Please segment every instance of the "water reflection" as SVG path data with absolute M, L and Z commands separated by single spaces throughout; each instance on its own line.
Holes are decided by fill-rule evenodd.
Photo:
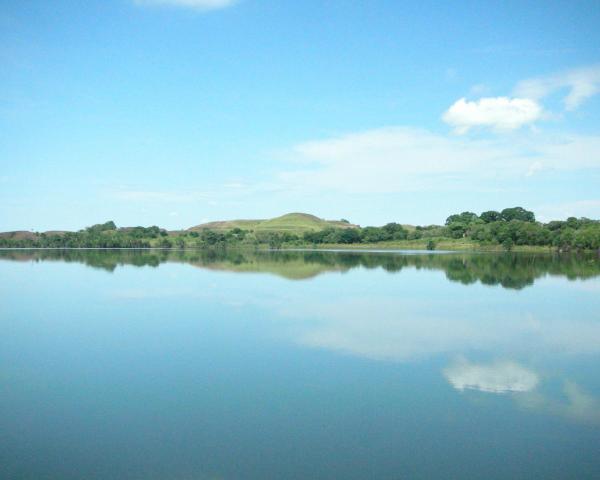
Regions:
M 539 413 L 555 415 L 577 422 L 595 425 L 600 425 L 600 398 L 593 395 L 586 391 L 577 382 L 567 379 L 563 379 L 562 384 L 559 390 L 552 392 L 545 392 L 535 391 L 521 397 L 514 397 L 517 404 L 526 409 Z
M 423 253 L 419 254 L 355 252 L 299 251 L 277 251 L 167 250 L 0 250 L 0 260 L 27 261 L 52 261 L 75 262 L 112 272 L 118 267 L 126 265 L 158 267 L 161 263 L 172 262 L 187 263 L 201 268 L 245 273 L 268 273 L 292 280 L 306 280 L 328 272 L 346 272 L 355 268 L 381 269 L 391 273 L 397 273 L 408 268 L 444 271 L 449 280 L 466 285 L 477 283 L 485 285 L 497 285 L 511 289 L 522 289 L 533 284 L 537 280 L 548 275 L 565 277 L 571 280 L 592 278 L 600 275 L 600 257 L 594 254 L 570 255 L 546 254 L 521 254 Z
M 128 472 L 144 472 L 149 458 L 174 471 L 163 478 L 206 478 L 202 472 L 221 472 L 223 478 L 440 478 L 440 470 L 449 478 L 569 478 L 591 478 L 600 471 L 596 446 L 600 438 L 600 386 L 597 375 L 600 358 L 600 267 L 596 256 L 359 253 L 299 252 L 122 251 L 31 251 L 0 251 L 0 316 L 4 322 L 1 408 L 0 427 L 15 439 L 12 450 L 0 457 L 0 477 L 24 467 L 19 458 L 50 458 L 27 478 L 44 478 L 46 468 L 57 478 L 133 478 Z M 96 458 L 111 459 L 103 467 L 110 473 L 94 476 Z M 110 470 L 121 452 L 147 452 L 138 458 L 122 453 L 117 474 Z M 54 453 L 32 445 L 36 438 L 56 447 Z M 76 475 L 60 475 L 63 465 L 75 465 Z M 79 452 L 81 445 L 90 452 L 88 464 Z M 92 267 L 76 269 L 69 261 Z M 564 453 L 549 458 L 547 451 Z
M 511 392 L 526 392 L 534 390 L 539 382 L 539 375 L 533 371 L 515 362 L 509 361 L 498 361 L 488 364 L 480 364 L 472 363 L 465 359 L 461 359 L 444 369 L 443 374 L 453 387 L 460 391 L 470 389 L 484 392 L 501 394 Z

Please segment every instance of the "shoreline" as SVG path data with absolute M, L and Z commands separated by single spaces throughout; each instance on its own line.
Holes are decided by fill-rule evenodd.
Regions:
M 232 250 L 276 251 L 306 251 L 341 252 L 352 251 L 368 253 L 391 253 L 395 252 L 413 254 L 483 253 L 532 253 L 555 254 L 586 253 L 596 253 L 596 250 L 582 250 L 560 251 L 554 247 L 525 245 L 514 246 L 509 252 L 500 245 L 477 245 L 465 243 L 443 241 L 436 244 L 436 249 L 427 249 L 425 243 L 409 242 L 386 242 L 371 244 L 330 244 L 308 245 L 292 245 L 274 248 L 246 245 L 240 245 L 219 247 L 186 247 L 182 248 L 164 247 L 0 247 L 0 251 L 27 251 L 31 250 L 46 251 L 154 251 L 168 252 L 217 250 L 226 249 Z

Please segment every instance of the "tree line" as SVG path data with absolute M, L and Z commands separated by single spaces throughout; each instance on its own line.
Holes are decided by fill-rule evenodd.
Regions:
M 189 248 L 256 247 L 265 246 L 272 248 L 362 244 L 367 245 L 385 243 L 402 246 L 403 242 L 415 242 L 429 249 L 435 249 L 440 242 L 464 240 L 475 246 L 500 246 L 509 252 L 516 246 L 534 246 L 553 247 L 560 251 L 577 250 L 600 250 L 600 221 L 583 218 L 570 217 L 565 220 L 543 223 L 536 220 L 534 213 L 521 207 L 513 207 L 498 211 L 485 211 L 478 215 L 469 211 L 451 215 L 446 220 L 444 225 L 408 226 L 393 222 L 380 227 L 332 228 L 301 233 L 245 230 L 238 228 L 223 232 L 206 229 L 198 231 L 169 232 L 156 226 L 118 228 L 113 221 L 91 226 L 77 232 L 40 233 L 23 235 L 1 234 L 0 239 L 0 248 L 151 248 L 180 249 Z

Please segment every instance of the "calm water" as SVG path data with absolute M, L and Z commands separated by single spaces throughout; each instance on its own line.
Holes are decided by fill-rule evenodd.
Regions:
M 295 252 L 221 255 L 195 252 L 35 251 L 0 251 L 0 479 L 137 479 L 141 480 L 292 479 L 507 479 L 600 479 L 600 258 L 568 256 Z

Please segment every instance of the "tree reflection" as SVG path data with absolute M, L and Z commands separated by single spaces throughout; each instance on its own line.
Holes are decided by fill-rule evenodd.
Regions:
M 397 273 L 409 268 L 444 271 L 449 280 L 466 285 L 477 283 L 500 286 L 511 289 L 521 289 L 531 285 L 538 279 L 548 275 L 561 276 L 572 280 L 592 278 L 600 275 L 600 260 L 597 255 L 547 254 L 436 253 L 414 254 L 371 252 L 285 251 L 192 250 L 92 250 L 0 250 L 0 259 L 18 261 L 51 261 L 74 262 L 112 272 L 119 266 L 128 265 L 139 267 L 158 267 L 161 263 L 170 262 L 188 263 L 198 267 L 217 270 L 274 274 L 292 280 L 308 279 L 327 272 L 344 272 L 354 269 L 381 269 L 391 273 Z

